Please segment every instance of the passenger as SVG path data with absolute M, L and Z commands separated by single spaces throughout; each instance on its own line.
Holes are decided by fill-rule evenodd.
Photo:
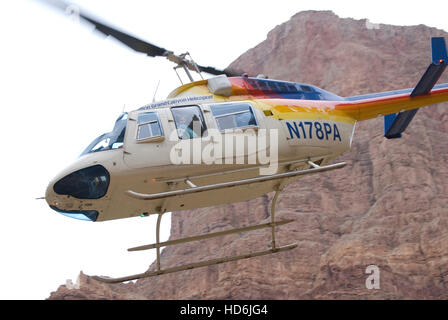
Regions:
M 197 134 L 190 127 L 193 123 L 194 122 L 187 123 L 187 121 L 185 117 L 181 115 L 177 120 L 176 123 L 177 127 L 178 135 L 180 139 L 189 139 L 196 138 Z

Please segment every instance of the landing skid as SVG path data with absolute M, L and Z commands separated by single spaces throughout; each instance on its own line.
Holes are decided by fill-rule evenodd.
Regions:
M 143 273 L 123 277 L 119 278 L 112 278 L 96 276 L 92 277 L 95 279 L 107 283 L 116 283 L 139 279 L 156 276 L 164 274 L 172 273 L 180 271 L 193 269 L 201 267 L 239 260 L 280 252 L 293 249 L 297 247 L 297 244 L 292 244 L 283 246 L 262 251 L 245 254 L 241 255 L 215 259 L 185 265 L 176 267 L 168 268 L 156 271 L 147 271 Z
M 162 242 L 160 242 L 160 226 L 162 216 L 166 210 L 166 205 L 169 197 L 174 196 L 173 191 L 166 192 L 164 202 L 159 211 L 156 229 L 156 243 L 152 244 L 129 248 L 128 251 L 136 251 L 152 249 L 156 249 L 157 256 L 156 261 L 156 270 L 152 271 L 148 270 L 145 272 L 124 277 L 114 278 L 99 276 L 93 276 L 92 278 L 99 281 L 107 283 L 117 283 L 134 280 L 187 270 L 234 261 L 286 251 L 297 247 L 297 243 L 294 243 L 282 246 L 277 246 L 275 236 L 275 227 L 293 222 L 295 220 L 285 220 L 275 221 L 275 208 L 279 195 L 283 189 L 286 180 L 282 180 L 277 184 L 275 194 L 272 200 L 270 210 L 271 222 L 267 223 L 200 235 Z M 215 259 L 162 269 L 160 261 L 160 248 L 167 246 L 213 238 L 225 235 L 261 229 L 270 227 L 271 231 L 271 249 Z M 263 180 L 283 179 L 298 175 L 308 174 L 310 173 L 335 169 L 345 166 L 345 163 L 336 164 L 322 167 L 310 161 L 307 162 L 312 168 L 306 170 L 296 171 L 275 175 L 269 178 L 262 177 Z M 228 183 L 218 185 L 209 186 L 210 189 L 216 189 L 228 187 Z M 201 187 L 196 187 L 193 183 L 190 190 L 195 190 L 192 192 L 198 192 Z M 236 183 L 247 184 L 249 179 L 246 179 Z M 143 194 L 142 198 L 151 198 Z

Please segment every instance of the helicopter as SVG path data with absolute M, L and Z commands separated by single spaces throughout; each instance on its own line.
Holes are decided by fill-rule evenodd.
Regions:
M 448 83 L 435 85 L 447 66 L 448 58 L 445 39 L 441 37 L 431 37 L 431 63 L 414 88 L 403 89 L 348 97 L 343 97 L 309 84 L 270 79 L 263 75 L 251 76 L 227 69 L 223 70 L 197 64 L 188 52 L 178 55 L 171 51 L 135 37 L 95 18 L 71 4 L 56 0 L 46 2 L 94 26 L 96 30 L 149 57 L 164 57 L 175 64 L 174 70 L 182 69 L 191 81 L 174 89 L 165 100 L 152 102 L 135 110 L 119 114 L 111 132 L 102 134 L 90 143 L 76 161 L 54 177 L 49 183 L 44 197 L 51 209 L 68 217 L 97 222 L 141 216 L 157 215 L 156 243 L 127 249 L 133 251 L 156 249 L 156 267 L 142 273 L 116 278 L 94 276 L 97 280 L 108 283 L 123 282 L 295 249 L 298 243 L 279 246 L 276 241 L 276 228 L 294 220 L 275 220 L 275 207 L 282 190 L 301 176 L 343 168 L 346 162 L 332 163 L 332 161 L 350 149 L 357 122 L 384 116 L 384 136 L 388 139 L 399 139 L 421 107 L 448 101 Z M 164 213 L 232 203 L 249 200 L 274 191 L 269 214 L 272 222 L 160 242 L 160 224 Z M 271 229 L 270 249 L 161 269 L 160 249 L 163 247 L 265 228 Z M 193 81 L 192 72 L 199 74 L 203 80 Z M 201 73 L 207 73 L 213 76 L 205 80 Z

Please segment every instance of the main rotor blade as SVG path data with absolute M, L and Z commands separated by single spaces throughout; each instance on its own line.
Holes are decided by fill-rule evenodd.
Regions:
M 97 30 L 106 35 L 111 36 L 118 40 L 124 44 L 138 52 L 144 53 L 148 55 L 154 57 L 159 56 L 163 56 L 169 51 L 161 47 L 156 46 L 147 42 L 137 38 L 118 30 L 101 23 L 97 21 L 82 14 L 79 16 L 91 23 L 95 26 Z
M 73 14 L 82 19 L 94 25 L 97 30 L 107 36 L 111 36 L 127 46 L 138 52 L 144 53 L 152 57 L 163 56 L 170 52 L 164 48 L 157 46 L 128 34 L 113 27 L 107 25 L 101 22 L 89 15 L 81 11 L 79 7 L 73 4 L 70 4 L 63 1 L 57 0 L 40 0 L 40 1 L 64 11 L 65 13 Z
M 130 48 L 136 51 L 152 57 L 162 56 L 173 62 L 190 70 L 197 71 L 192 61 L 185 59 L 185 55 L 175 55 L 173 52 L 140 39 L 116 28 L 99 21 L 97 18 L 93 18 L 92 15 L 83 12 L 77 5 L 66 2 L 62 0 L 37 0 L 43 3 L 51 6 L 86 21 L 94 26 L 96 30 L 107 36 L 111 36 Z M 204 72 L 215 75 L 219 75 L 224 74 L 230 77 L 235 76 L 239 76 L 243 73 L 227 69 L 221 70 L 208 66 L 207 67 L 195 64 L 200 72 Z

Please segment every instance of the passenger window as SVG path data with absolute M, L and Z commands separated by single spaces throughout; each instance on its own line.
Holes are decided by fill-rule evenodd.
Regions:
M 300 86 L 303 91 L 304 92 L 308 92 L 306 93 L 313 92 L 312 88 L 311 90 L 311 87 L 303 85 L 300 85 Z
M 145 112 L 147 113 L 142 113 L 138 115 L 138 124 L 137 137 L 137 141 L 143 141 L 145 140 L 163 136 L 163 132 L 161 127 L 159 118 L 157 112 Z
M 219 130 L 223 131 L 227 129 L 243 128 L 250 127 L 257 127 L 258 124 L 251 105 L 248 103 L 234 103 L 230 104 L 215 105 L 210 107 L 212 113 L 215 118 Z
M 201 110 L 198 106 L 189 106 L 187 107 L 176 107 L 171 109 L 173 115 L 177 130 L 179 139 L 190 139 L 205 136 L 206 132 L 206 128 L 203 116 Z

